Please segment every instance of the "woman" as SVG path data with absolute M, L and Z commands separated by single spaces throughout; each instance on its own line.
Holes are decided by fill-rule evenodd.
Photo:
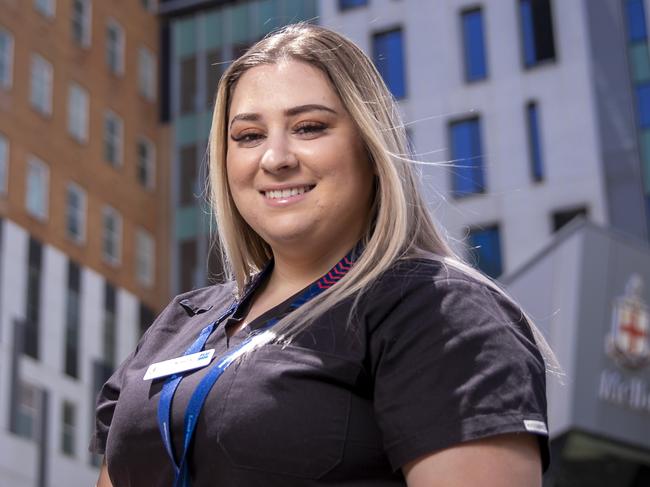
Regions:
M 544 360 L 535 343 L 546 344 L 518 307 L 491 282 L 456 258 L 435 227 L 421 198 L 408 160 L 404 130 L 391 97 L 370 60 L 350 41 L 324 28 L 299 23 L 261 40 L 228 68 L 219 85 L 210 141 L 211 188 L 225 260 L 233 278 L 229 284 L 196 290 L 177 297 L 149 329 L 134 352 L 107 382 L 99 396 L 93 451 L 106 454 L 98 485 L 286 486 L 331 485 L 366 486 L 541 485 L 541 474 L 548 464 Z

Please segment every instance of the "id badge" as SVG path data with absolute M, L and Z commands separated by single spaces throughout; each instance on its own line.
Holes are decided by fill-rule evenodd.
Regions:
M 210 349 L 191 354 L 182 356 L 164 361 L 151 364 L 144 375 L 143 380 L 150 380 L 204 367 L 210 363 L 216 350 Z

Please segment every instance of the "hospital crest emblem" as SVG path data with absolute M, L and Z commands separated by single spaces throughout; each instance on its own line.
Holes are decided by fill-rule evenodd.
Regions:
M 611 330 L 605 341 L 605 352 L 621 366 L 630 369 L 638 369 L 644 367 L 650 363 L 650 310 L 643 300 L 643 278 L 637 274 L 633 274 L 626 283 L 624 295 L 616 298 L 613 305 Z

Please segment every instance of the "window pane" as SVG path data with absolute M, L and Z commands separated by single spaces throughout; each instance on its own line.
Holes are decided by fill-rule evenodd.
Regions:
M 452 188 L 454 196 L 459 197 L 474 193 L 482 192 L 484 188 L 483 159 L 480 136 L 480 126 L 479 119 L 471 119 L 450 124 L 451 154 L 451 159 L 453 163 L 453 173 Z
M 339 0 L 339 9 L 343 10 L 347 9 L 366 5 L 368 2 L 368 0 Z
M 541 181 L 543 178 L 543 166 L 541 145 L 539 123 L 538 108 L 536 103 L 529 103 L 527 106 L 527 118 L 529 145 L 529 149 L 531 165 L 531 170 L 532 176 L 535 181 Z
M 68 376 L 78 378 L 79 356 L 80 302 L 80 270 L 79 265 L 72 261 L 68 261 L 68 271 L 66 305 L 65 344 L 64 357 L 65 355 L 64 371 Z
M 10 88 L 12 83 L 13 46 L 13 36 L 7 31 L 0 28 L 0 87 L 5 88 Z
M 628 41 L 634 41 L 645 40 L 647 36 L 646 27 L 645 12 L 643 0 L 626 0 L 625 12 L 626 16 L 628 36 Z
M 481 271 L 493 278 L 497 278 L 502 272 L 502 258 L 499 229 L 498 225 L 484 229 L 471 229 L 468 238 L 468 242 L 471 247 L 471 251 L 476 264 Z
M 197 147 L 193 145 L 191 146 L 187 146 L 181 149 L 180 158 L 180 199 L 179 203 L 182 205 L 193 205 L 197 203 L 197 199 L 195 195 L 195 191 L 197 179 Z
M 48 210 L 48 170 L 45 164 L 40 160 L 33 158 L 28 161 L 27 179 L 26 208 L 31 215 L 39 219 L 43 219 L 47 218 Z
M 196 57 L 191 57 L 181 61 L 180 66 L 180 96 L 180 110 L 182 114 L 194 112 L 195 108 L 196 92 Z
M 638 121 L 641 128 L 646 128 L 650 127 L 650 82 L 645 84 L 637 85 L 636 89 L 637 95 L 637 109 Z
M 197 243 L 194 239 L 193 240 L 185 241 L 180 244 L 180 291 L 182 292 L 191 290 L 196 287 L 197 253 Z
M 227 65 L 224 61 L 221 49 L 216 49 L 207 53 L 207 60 L 208 64 L 206 67 L 206 102 L 209 108 L 212 109 L 216 96 L 216 91 L 218 83 Z
M 375 34 L 373 41 L 373 56 L 374 62 L 388 87 L 395 98 L 400 99 L 406 97 L 406 91 L 404 67 L 402 30 L 395 30 L 385 33 Z
M 555 53 L 553 29 L 551 5 L 549 0 L 520 0 L 520 19 L 522 35 L 524 62 L 525 66 L 530 67 L 546 60 L 551 60 L 555 58 Z
M 634 83 L 641 83 L 650 81 L 650 54 L 648 50 L 648 44 L 643 40 L 642 42 L 638 42 L 629 46 L 629 53 Z
M 65 400 L 62 409 L 61 440 L 61 449 L 63 453 L 70 455 L 74 455 L 75 451 L 75 439 L 76 413 L 74 405 Z
M 0 193 L 4 194 L 7 192 L 8 184 L 9 160 L 9 143 L 7 139 L 4 135 L 0 134 Z
M 485 55 L 483 20 L 482 10 L 475 10 L 473 11 L 462 13 L 462 22 L 464 46 L 465 68 L 465 76 L 468 81 L 483 79 L 487 76 L 487 69 Z
M 40 311 L 42 252 L 42 247 L 41 243 L 30 237 L 28 252 L 27 277 L 25 324 L 24 353 L 38 360 L 39 355 L 40 339 Z
M 566 210 L 558 211 L 553 214 L 553 230 L 557 231 L 561 228 L 567 224 L 576 217 L 581 216 L 588 217 L 588 211 L 586 207 L 579 207 Z

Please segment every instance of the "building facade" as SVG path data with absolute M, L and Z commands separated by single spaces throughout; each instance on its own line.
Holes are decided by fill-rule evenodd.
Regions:
M 650 102 L 645 93 L 649 73 L 646 28 L 649 13 L 642 0 L 620 0 L 563 2 L 555 0 L 517 0 L 502 2 L 459 0 L 424 2 L 413 0 L 342 0 L 320 2 L 320 23 L 349 36 L 373 58 L 400 106 L 422 171 L 424 189 L 435 215 L 456 240 L 466 239 L 480 267 L 494 277 L 515 270 L 551 239 L 554 232 L 575 215 L 584 215 L 592 221 L 647 240 L 650 209 L 648 178 L 650 171 L 645 125 Z
M 120 0 L 99 3 L 88 0 L 0 0 L 0 452 L 0 484 L 14 487 L 94 485 L 98 460 L 87 451 L 92 428 L 96 393 L 110 373 L 135 346 L 141 334 L 168 299 L 168 216 L 167 135 L 159 120 L 159 22 L 152 1 Z
M 204 285 L 222 278 L 220 260 L 213 245 L 215 230 L 210 210 L 207 204 L 207 167 L 206 150 L 218 80 L 230 62 L 248 47 L 268 33 L 287 23 L 317 20 L 317 2 L 313 0 L 256 0 L 243 2 L 225 1 L 170 0 L 160 2 L 160 13 L 163 24 L 161 54 L 164 72 L 168 80 L 163 89 L 163 119 L 170 124 L 171 152 L 171 286 L 174 294 Z

